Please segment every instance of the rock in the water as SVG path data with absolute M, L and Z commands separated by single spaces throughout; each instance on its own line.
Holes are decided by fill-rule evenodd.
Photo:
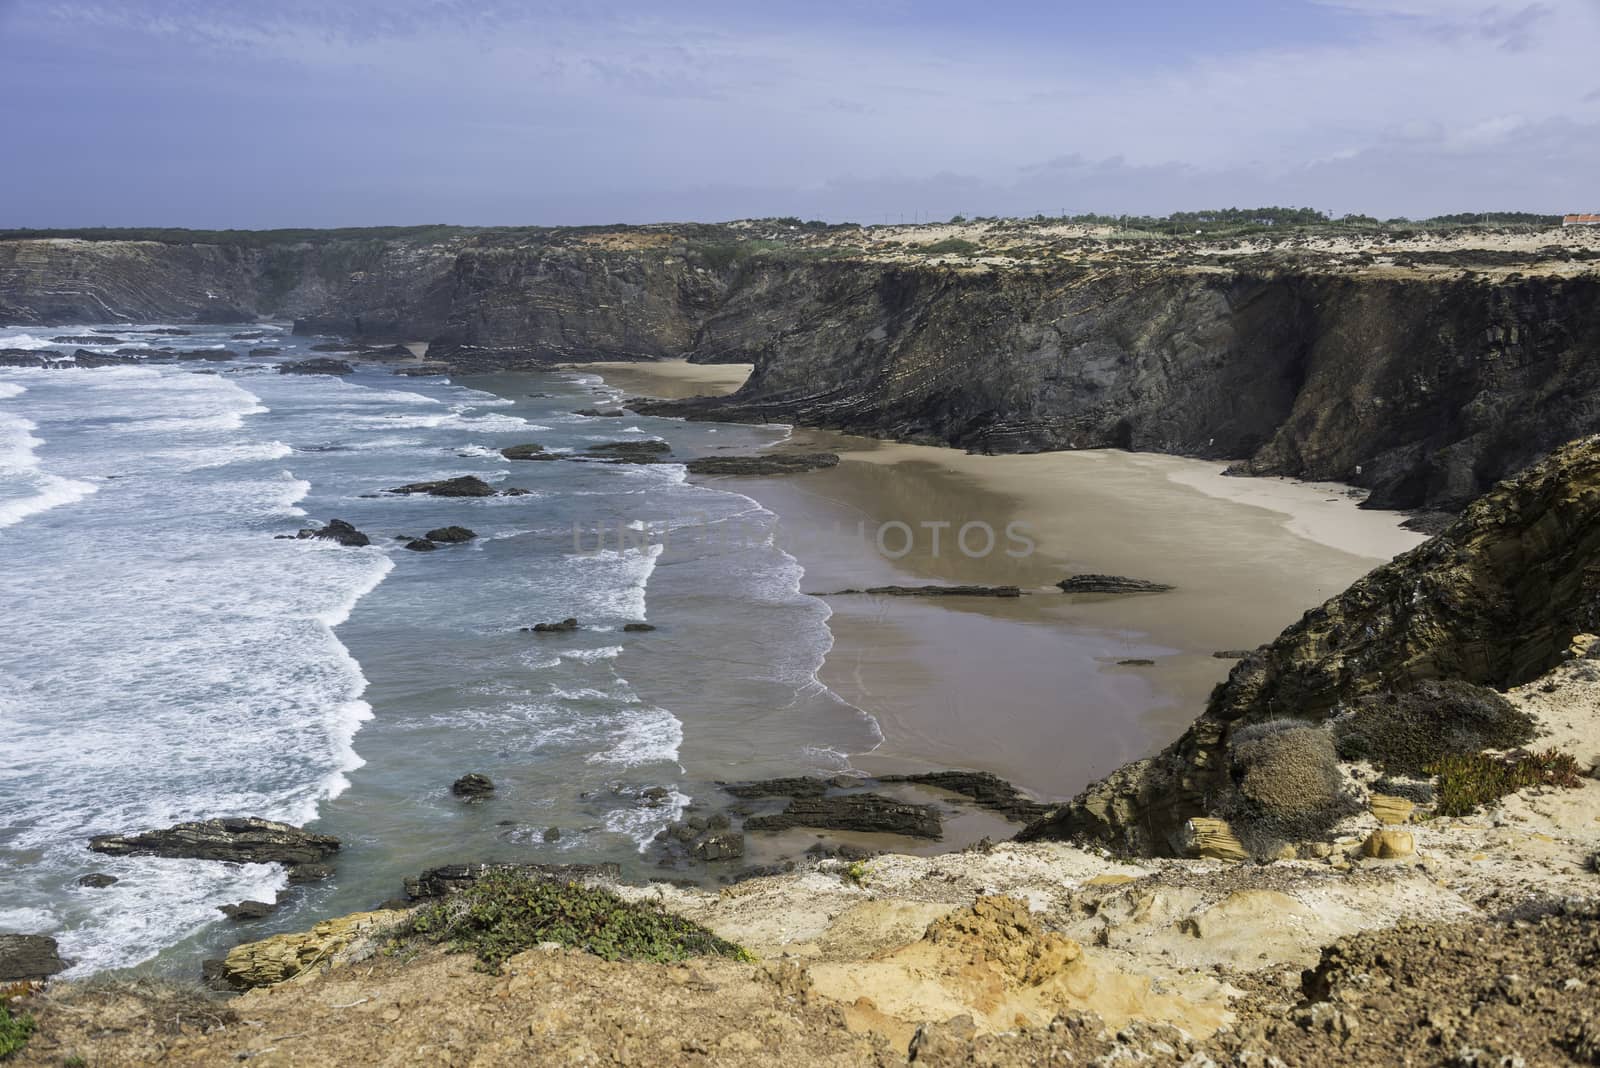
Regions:
M 621 868 L 614 863 L 562 865 L 505 863 L 501 864 L 476 863 L 447 865 L 429 869 L 414 878 L 407 878 L 404 883 L 406 897 L 413 902 L 438 898 L 469 888 L 489 873 L 506 872 L 558 882 L 611 881 L 620 878 Z
M 657 628 L 652 624 L 641 622 L 632 622 L 625 624 L 623 628 L 624 632 L 648 632 L 653 631 Z
M 481 801 L 494 793 L 495 787 L 491 779 L 484 774 L 475 772 L 464 775 L 456 780 L 451 787 L 452 794 L 472 802 Z
M 1117 666 L 1151 666 L 1155 664 L 1155 660 L 1148 658 L 1130 658 L 1117 661 Z
M 238 903 L 219 906 L 219 910 L 228 918 L 237 922 L 241 922 L 265 918 L 273 913 L 277 908 L 276 904 L 251 900 L 247 900 Z
M 1362 845 L 1362 855 L 1370 858 L 1387 859 L 1397 859 L 1412 855 L 1415 850 L 1413 837 L 1409 832 L 1384 828 L 1372 832 Z
M 468 528 L 453 525 L 428 531 L 425 536 L 426 540 L 441 544 L 458 544 L 468 542 L 476 538 L 476 533 Z
M 511 460 L 554 460 L 560 458 L 559 454 L 546 453 L 543 445 L 535 443 L 526 443 L 505 447 L 500 450 L 502 456 Z
M 309 931 L 282 935 L 237 946 L 228 953 L 220 970 L 220 976 L 231 987 L 242 990 L 272 985 L 309 974 L 315 969 L 345 962 L 353 948 L 362 947 L 402 921 L 406 914 L 387 910 L 351 914 L 319 923 Z
M 0 982 L 13 982 L 46 978 L 65 970 L 69 964 L 59 956 L 56 939 L 40 935 L 0 933 Z
M 115 884 L 119 881 L 117 877 L 101 873 L 90 873 L 82 876 L 76 881 L 77 885 L 88 888 L 104 888 Z
M 744 834 L 730 831 L 708 833 L 694 842 L 692 848 L 693 854 L 699 859 L 709 862 L 741 858 L 745 853 Z
M 903 775 L 883 775 L 876 780 L 883 783 L 910 783 L 935 787 L 970 797 L 980 806 L 999 812 L 1011 819 L 1022 822 L 1038 818 L 1052 811 L 1053 807 L 1028 798 L 1009 782 L 990 773 L 951 770 Z
M 309 350 L 315 352 L 351 352 L 356 350 L 357 346 L 351 343 L 343 342 L 323 342 L 310 345 Z
M 545 829 L 542 835 L 543 842 L 555 842 L 560 840 L 562 836 L 559 827 L 552 826 Z
M 286 824 L 254 817 L 232 817 L 179 824 L 169 828 L 130 835 L 105 835 L 92 838 L 89 847 L 93 851 L 116 856 L 149 856 L 248 863 L 314 864 L 324 861 L 338 851 L 341 842 L 335 837 L 317 834 Z
M 834 467 L 839 463 L 838 454 L 818 452 L 814 453 L 781 453 L 746 456 L 703 457 L 689 460 L 686 465 L 688 473 L 706 475 L 778 475 L 800 473 Z
M 425 539 L 409 539 L 403 547 L 408 550 L 422 552 L 430 552 L 435 551 L 438 547 L 432 540 L 424 538 Z
M 301 885 L 322 880 L 331 877 L 334 873 L 333 866 L 322 863 L 299 863 L 289 867 L 287 871 L 289 885 Z
M 1238 660 L 1249 656 L 1253 650 L 1243 649 L 1231 649 L 1229 650 L 1221 650 L 1215 651 L 1211 654 L 1213 658 Z
M 624 417 L 627 413 L 620 409 L 604 409 L 587 408 L 575 410 L 574 413 L 582 416 L 595 417 L 617 418 Z
M 572 616 L 558 622 L 542 622 L 529 627 L 521 628 L 523 632 L 534 633 L 554 633 L 576 631 L 579 627 L 578 620 Z
M 1158 582 L 1121 576 L 1094 574 L 1080 574 L 1071 576 L 1057 583 L 1058 587 L 1068 593 L 1124 594 L 1165 592 L 1172 590 L 1173 586 Z
M 1012 598 L 1021 596 L 1020 588 L 1013 585 L 990 586 L 986 585 L 921 585 L 915 586 L 889 585 L 861 589 L 849 588 L 836 591 L 829 596 L 862 595 L 917 597 L 987 597 Z
M 429 481 L 407 484 L 390 490 L 389 492 L 399 494 L 424 494 L 441 497 L 477 498 L 495 496 L 494 488 L 476 476 L 468 475 L 445 480 Z
M 606 443 L 590 446 L 585 451 L 585 455 L 614 462 L 642 464 L 662 462 L 662 456 L 672 451 L 670 446 L 666 441 L 652 440 L 643 440 Z
M 115 337 L 94 334 L 96 335 L 64 335 L 52 337 L 49 341 L 53 344 L 62 344 L 78 346 L 83 345 L 115 345 L 126 344 L 125 340 Z
M 278 373 L 283 374 L 309 374 L 348 375 L 354 373 L 355 369 L 352 365 L 344 361 L 330 358 L 314 358 L 309 360 L 286 362 L 278 365 Z
M 746 799 L 776 797 L 822 797 L 830 787 L 828 781 L 815 777 L 784 777 L 739 783 L 719 783 L 725 791 L 733 796 Z
M 860 793 L 831 796 L 794 798 L 781 813 L 750 817 L 743 823 L 746 830 L 779 831 L 797 827 L 868 832 L 877 832 L 936 839 L 942 837 L 942 821 L 937 807 L 904 802 L 873 793 Z
M 332 519 L 323 528 L 306 528 L 299 531 L 295 537 L 299 539 L 323 539 L 332 540 L 342 546 L 351 547 L 362 547 L 370 545 L 370 538 L 348 522 L 338 519 Z
M 398 376 L 415 377 L 442 376 L 451 374 L 453 369 L 449 364 L 436 363 L 421 363 L 396 369 L 393 373 Z

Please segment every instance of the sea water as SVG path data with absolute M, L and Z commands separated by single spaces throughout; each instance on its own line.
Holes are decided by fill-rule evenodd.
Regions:
M 575 414 L 619 400 L 597 377 L 565 372 L 458 379 L 396 376 L 380 366 L 346 376 L 278 374 L 278 363 L 312 354 L 284 328 L 192 327 L 184 338 L 149 333 L 163 324 L 0 329 L 0 348 L 75 350 L 49 337 L 115 331 L 91 351 L 278 347 L 278 355 L 95 369 L 0 368 L 0 686 L 0 930 L 52 934 L 77 975 L 141 964 L 183 970 L 239 941 L 372 905 L 399 893 L 402 878 L 435 864 L 484 860 L 616 862 L 638 875 L 651 865 L 650 840 L 720 779 L 836 767 L 877 740 L 876 725 L 816 681 L 830 642 L 825 604 L 800 594 L 801 568 L 768 537 L 775 518 L 743 494 L 685 481 L 683 466 L 507 461 L 499 449 L 529 441 L 574 454 L 598 443 L 666 439 L 678 456 L 752 450 L 779 440 L 782 429 Z M 92 854 L 87 839 L 231 814 L 269 817 L 337 835 L 345 842 L 332 879 L 290 892 L 271 921 L 235 926 L 217 906 L 246 899 L 272 901 L 287 884 L 281 867 Z M 387 494 L 396 485 L 468 474 L 527 493 L 469 500 Z M 468 806 L 450 794 L 450 782 L 470 770 L 488 774 L 499 787 L 491 803 Z M 406 550 L 406 539 L 449 524 L 470 527 L 479 537 L 429 553 Z M 342 518 L 373 538 L 365 549 L 291 535 Z M 535 635 L 521 628 L 573 616 L 577 632 Z M 91 871 L 116 877 L 108 888 L 77 885 Z M 648 621 L 658 630 L 626 633 L 624 624 Z

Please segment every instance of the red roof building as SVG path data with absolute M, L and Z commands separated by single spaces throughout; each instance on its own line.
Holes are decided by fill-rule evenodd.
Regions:
M 1567 214 L 1563 220 L 1563 226 L 1600 226 L 1600 214 Z

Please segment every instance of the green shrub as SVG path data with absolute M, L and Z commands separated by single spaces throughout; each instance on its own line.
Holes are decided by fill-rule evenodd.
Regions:
M 1540 753 L 1519 753 L 1506 756 L 1498 756 L 1481 753 L 1450 755 L 1435 762 L 1427 768 L 1438 780 L 1435 816 L 1464 816 L 1517 790 L 1536 785 L 1575 788 L 1582 784 L 1575 758 L 1554 748 Z
M 958 238 L 947 238 L 922 247 L 920 251 L 930 254 L 954 254 L 969 255 L 979 251 L 980 246 L 972 241 Z
M 517 872 L 493 872 L 469 888 L 419 910 L 399 932 L 399 937 L 450 943 L 454 950 L 474 953 L 484 965 L 493 968 L 511 956 L 548 941 L 583 950 L 609 960 L 632 958 L 666 963 L 709 954 L 750 960 L 748 952 L 701 926 L 652 904 L 628 902 L 605 889 L 558 883 Z
M 1458 680 L 1429 680 L 1399 694 L 1391 693 L 1363 699 L 1352 714 L 1339 720 L 1335 729 L 1339 756 L 1346 760 L 1367 760 L 1390 774 L 1417 775 L 1447 756 L 1476 754 L 1485 749 L 1511 749 L 1527 743 L 1535 734 L 1534 720 L 1492 689 Z
M 6 1002 L 0 1000 L 0 1059 L 4 1059 L 23 1048 L 35 1029 L 35 1022 L 31 1015 L 24 1013 L 14 1015 Z

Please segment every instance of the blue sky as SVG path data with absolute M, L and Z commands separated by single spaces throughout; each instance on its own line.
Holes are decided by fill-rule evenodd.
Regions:
M 0 0 L 0 226 L 155 225 L 268 227 L 420 223 L 567 224 L 796 215 L 863 222 L 970 214 L 1149 212 L 1274 202 L 1393 216 L 1479 210 L 1600 211 L 1600 0 L 1487 5 L 1465 0 L 1215 0 L 1211 3 L 793 2 L 315 2 Z

